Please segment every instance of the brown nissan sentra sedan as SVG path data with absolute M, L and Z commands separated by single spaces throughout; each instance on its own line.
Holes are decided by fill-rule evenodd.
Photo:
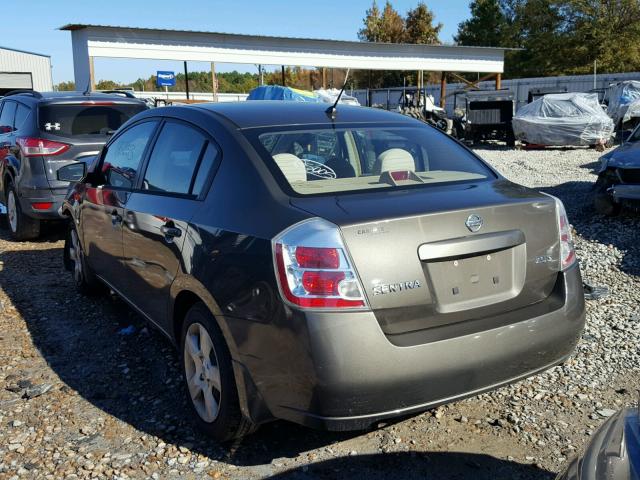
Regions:
M 331 430 L 363 429 L 381 419 L 417 412 L 513 382 L 562 362 L 573 350 L 585 322 L 582 284 L 565 210 L 559 200 L 507 181 L 473 153 L 439 131 L 413 119 L 376 109 L 338 106 L 334 120 L 323 105 L 268 101 L 155 109 L 138 115 L 120 128 L 91 165 L 71 164 L 59 170 L 59 179 L 77 181 L 60 213 L 70 219 L 64 259 L 80 291 L 88 293 L 104 283 L 179 346 L 186 386 L 199 426 L 220 441 L 244 434 L 254 426 L 276 418 Z

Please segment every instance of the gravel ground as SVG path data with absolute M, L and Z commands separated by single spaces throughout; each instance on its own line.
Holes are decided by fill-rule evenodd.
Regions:
M 589 150 L 512 151 L 488 148 L 477 151 L 511 180 L 558 195 L 565 203 L 577 234 L 577 248 L 586 280 L 609 287 L 612 294 L 603 300 L 588 302 L 587 327 L 574 355 L 563 365 L 509 387 L 449 405 L 366 432 L 337 434 L 313 431 L 283 422 L 273 422 L 233 446 L 217 447 L 194 431 L 186 408 L 176 355 L 169 344 L 117 299 L 105 297 L 87 299 L 76 295 L 61 265 L 62 232 L 52 228 L 40 241 L 17 244 L 8 240 L 7 230 L 0 230 L 0 480 L 19 478 L 266 478 L 396 478 L 551 479 L 585 443 L 596 428 L 615 410 L 635 402 L 634 390 L 640 383 L 640 340 L 638 223 L 636 213 L 610 219 L 594 216 L 588 200 L 599 153 Z

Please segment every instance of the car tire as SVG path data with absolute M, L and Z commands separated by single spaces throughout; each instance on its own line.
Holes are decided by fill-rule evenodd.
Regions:
M 99 293 L 102 290 L 103 286 L 94 273 L 88 264 L 76 228 L 70 220 L 65 240 L 64 251 L 64 262 L 65 268 L 71 272 L 74 284 L 78 293 L 89 296 Z
M 12 182 L 9 182 L 7 190 L 7 225 L 12 239 L 18 241 L 23 241 L 37 238 L 40 234 L 40 221 L 27 216 L 22 211 L 16 190 Z
M 611 195 L 607 191 L 610 185 L 608 181 L 601 177 L 597 181 L 595 186 L 594 207 L 597 213 L 611 217 L 619 215 L 622 209 L 621 204 L 615 201 Z
M 229 351 L 220 329 L 211 313 L 203 303 L 199 302 L 188 311 L 184 320 L 180 342 L 180 351 L 187 398 L 199 429 L 219 443 L 243 437 L 253 430 L 253 424 L 243 416 L 239 406 L 238 394 Z

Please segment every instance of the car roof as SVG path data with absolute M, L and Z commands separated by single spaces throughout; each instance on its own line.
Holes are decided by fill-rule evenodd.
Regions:
M 185 107 L 209 111 L 225 117 L 241 129 L 261 127 L 320 124 L 375 123 L 400 123 L 414 125 L 417 121 L 400 114 L 379 109 L 341 104 L 336 107 L 336 117 L 334 122 L 326 112 L 332 106 L 327 103 L 307 103 L 303 102 L 271 100 L 253 100 L 240 102 L 198 104 Z

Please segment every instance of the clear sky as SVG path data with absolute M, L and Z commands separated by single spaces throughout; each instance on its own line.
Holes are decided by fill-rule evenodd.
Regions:
M 366 10 L 371 4 L 371 0 L 323 0 L 319 1 L 269 0 L 114 0 L 103 1 L 84 0 L 15 0 L 2 3 L 0 45 L 50 55 L 52 59 L 54 83 L 73 79 L 73 68 L 70 33 L 56 30 L 67 23 L 84 23 L 126 26 L 213 31 L 236 33 L 356 40 Z M 182 70 L 181 62 L 107 59 L 95 59 L 96 80 L 109 79 L 121 82 L 129 82 L 155 74 L 156 70 Z M 469 16 L 468 0 L 426 0 L 426 4 L 435 13 L 436 21 L 445 24 L 440 38 L 446 43 L 450 43 L 459 23 Z M 419 0 L 391 0 L 394 7 L 402 14 L 417 4 Z M 237 69 L 241 71 L 255 71 L 254 66 L 221 64 L 216 67 L 221 71 Z M 190 71 L 208 70 L 209 65 L 190 62 Z M 385 0 L 378 0 L 378 5 L 383 5 Z

